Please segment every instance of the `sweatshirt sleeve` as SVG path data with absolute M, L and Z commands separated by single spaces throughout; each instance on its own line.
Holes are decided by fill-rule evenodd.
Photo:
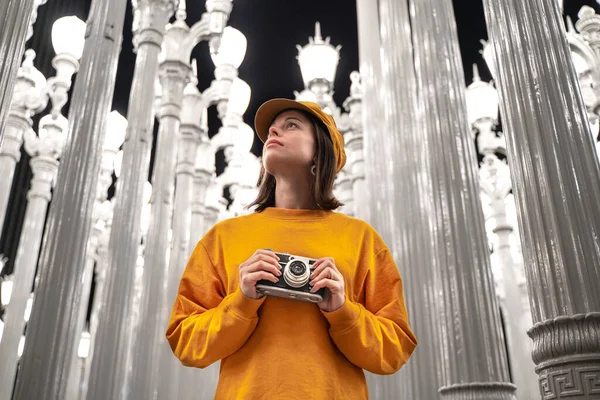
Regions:
M 392 257 L 388 249 L 384 248 L 372 257 L 363 288 L 364 294 L 364 305 L 353 301 L 347 298 L 345 304 L 338 310 L 331 312 L 322 312 L 330 324 L 330 335 L 337 346 L 350 362 L 373 373 L 385 375 L 394 373 L 400 369 L 407 361 L 417 345 L 417 340 L 408 323 L 408 318 L 404 298 L 402 280 Z
M 167 328 L 166 336 L 173 352 L 183 365 L 203 368 L 236 352 L 247 340 L 254 330 L 258 322 L 257 309 L 264 303 L 264 298 L 256 300 L 246 297 L 239 288 L 234 292 L 226 296 L 224 286 L 202 242 L 200 242 L 194 251 L 184 271 Z

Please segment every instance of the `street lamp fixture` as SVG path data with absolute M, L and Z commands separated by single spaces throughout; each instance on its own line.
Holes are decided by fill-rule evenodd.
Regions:
M 52 42 L 56 55 L 52 61 L 52 65 L 56 69 L 57 73 L 56 77 L 48 78 L 48 84 L 51 100 L 52 98 L 52 116 L 56 118 L 68 99 L 68 92 L 72 83 L 72 76 L 78 71 L 79 65 L 79 61 L 82 55 L 85 42 L 86 23 L 74 16 L 67 16 L 59 19 L 53 24 L 52 31 Z
M 494 121 L 498 118 L 499 101 L 497 91 L 492 84 L 482 81 L 479 75 L 477 64 L 473 64 L 473 81 L 467 88 L 466 93 L 467 111 L 469 122 L 474 124 L 481 120 Z
M 330 42 L 330 37 L 322 39 L 321 32 L 320 23 L 316 21 L 315 28 L 315 37 L 309 37 L 309 43 L 303 47 L 296 45 L 299 53 L 297 57 L 304 83 L 305 88 L 309 89 L 316 95 L 318 100 L 330 100 L 333 90 L 333 85 L 340 56 L 339 52 L 342 46 L 334 47 Z
M 124 141 L 128 124 L 128 120 L 118 112 L 113 110 L 109 114 L 107 122 L 107 128 L 104 145 L 105 150 L 109 150 L 115 153 L 119 150 Z

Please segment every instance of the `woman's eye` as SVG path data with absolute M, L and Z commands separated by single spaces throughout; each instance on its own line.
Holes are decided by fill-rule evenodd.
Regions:
M 298 128 L 298 125 L 296 123 L 290 122 L 287 124 L 287 128 Z

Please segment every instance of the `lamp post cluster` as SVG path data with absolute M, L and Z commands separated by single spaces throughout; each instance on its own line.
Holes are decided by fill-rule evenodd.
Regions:
M 0 399 L 11 398 L 17 366 L 21 361 L 19 379 L 25 379 L 33 374 L 30 353 L 24 363 L 19 358 L 24 350 L 39 351 L 45 323 L 36 316 L 26 334 L 33 330 L 33 342 L 26 347 L 23 329 L 34 307 L 43 308 L 74 294 L 82 300 L 57 305 L 53 312 L 70 315 L 64 308 L 71 306 L 76 317 L 63 326 L 75 340 L 59 340 L 60 346 L 46 349 L 59 352 L 66 357 L 44 359 L 51 363 L 61 363 L 62 367 L 44 369 L 45 376 L 62 370 L 60 379 L 43 379 L 43 386 L 17 384 L 16 396 L 35 396 L 38 390 L 72 398 L 101 398 L 122 396 L 194 398 L 193 383 L 198 380 L 176 362 L 164 338 L 164 328 L 186 259 L 200 237 L 217 221 L 230 215 L 222 192 L 227 185 L 232 193 L 255 190 L 256 182 L 236 178 L 241 164 L 258 170 L 257 159 L 250 154 L 254 132 L 242 119 L 252 94 L 249 86 L 237 74 L 246 52 L 246 37 L 227 23 L 232 7 L 230 0 L 208 0 L 200 22 L 188 27 L 185 1 L 165 0 L 134 0 L 134 48 L 137 58 L 127 119 L 114 111 L 84 139 L 74 134 L 74 147 L 100 135 L 95 131 L 102 130 L 105 138 L 98 156 L 96 186 L 93 192 L 88 236 L 75 247 L 85 244 L 85 256 L 82 263 L 40 266 L 41 275 L 33 282 L 39 250 L 44 248 L 42 236 L 52 185 L 64 191 L 65 182 L 87 183 L 76 178 L 80 171 L 71 168 L 66 178 L 59 173 L 69 122 L 59 113 L 68 100 L 67 95 L 83 52 L 85 24 L 70 17 L 57 21 L 52 37 L 57 54 L 53 62 L 58 75 L 47 80 L 33 67 L 34 53 L 28 50 L 16 80 L 14 96 L 0 153 L 0 168 L 5 176 L 0 187 L 0 217 L 4 216 L 14 170 L 22 145 L 32 156 L 33 179 L 23 234 L 30 250 L 19 249 L 13 275 L 1 278 L 2 310 L 0 351 L 2 376 Z M 191 52 L 200 41 L 207 41 L 215 67 L 215 79 L 205 92 L 198 91 L 197 64 L 190 61 Z M 119 31 L 121 0 L 110 0 L 113 4 L 94 2 L 95 12 L 114 22 Z M 213 139 L 209 139 L 206 117 L 208 106 L 216 106 L 223 126 Z M 226 154 L 228 178 L 215 179 L 215 152 L 221 150 Z M 50 100 L 52 105 L 49 115 L 41 119 L 38 135 L 34 134 L 30 117 L 43 111 Z M 95 28 L 88 29 L 87 57 L 94 53 Z M 156 147 L 156 155 L 151 183 L 147 181 L 151 147 Z M 89 93 L 112 91 L 113 75 L 103 87 L 88 87 Z M 112 172 L 117 177 L 115 195 L 109 202 L 107 190 L 113 183 Z M 73 269 L 71 278 L 58 282 L 59 270 Z M 93 109 L 83 107 L 78 114 L 76 125 Z M 66 156 L 70 166 L 79 155 L 71 149 Z M 102 40 L 114 42 L 119 36 L 107 31 Z M 158 140 L 153 144 L 152 129 L 156 117 Z M 55 208 L 62 209 L 67 198 L 63 192 Z M 248 195 L 238 195 L 234 208 L 245 202 Z M 84 75 L 97 68 L 87 60 Z M 215 374 L 207 373 L 206 388 L 211 386 Z M 92 171 L 94 152 L 84 171 Z M 69 229 L 78 229 L 80 213 Z M 103 61 L 116 63 L 115 53 Z M 86 321 L 87 309 L 92 309 L 89 326 Z M 34 12 L 44 0 L 34 2 Z M 97 109 L 107 106 L 104 97 Z M 174 23 L 166 24 L 174 13 Z M 53 261 L 53 255 L 40 258 Z
M 297 101 L 309 101 L 316 102 L 326 112 L 333 116 L 340 131 L 344 136 L 347 159 L 346 165 L 337 176 L 334 186 L 334 194 L 344 205 L 340 211 L 352 216 L 362 215 L 365 203 L 361 201 L 364 197 L 364 169 L 362 115 L 362 85 L 359 73 L 355 71 L 351 73 L 350 78 L 351 82 L 350 95 L 343 103 L 344 113 L 335 103 L 333 99 L 335 78 L 340 55 L 341 46 L 331 45 L 329 37 L 322 38 L 320 23 L 316 21 L 314 37 L 309 37 L 309 43 L 304 46 L 297 45 L 298 53 L 298 62 L 305 87 L 301 92 L 294 92 Z

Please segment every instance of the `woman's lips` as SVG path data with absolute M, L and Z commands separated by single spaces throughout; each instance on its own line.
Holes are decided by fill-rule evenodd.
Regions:
M 267 148 L 277 146 L 283 146 L 283 144 L 278 141 L 274 140 L 266 142 L 266 146 Z

